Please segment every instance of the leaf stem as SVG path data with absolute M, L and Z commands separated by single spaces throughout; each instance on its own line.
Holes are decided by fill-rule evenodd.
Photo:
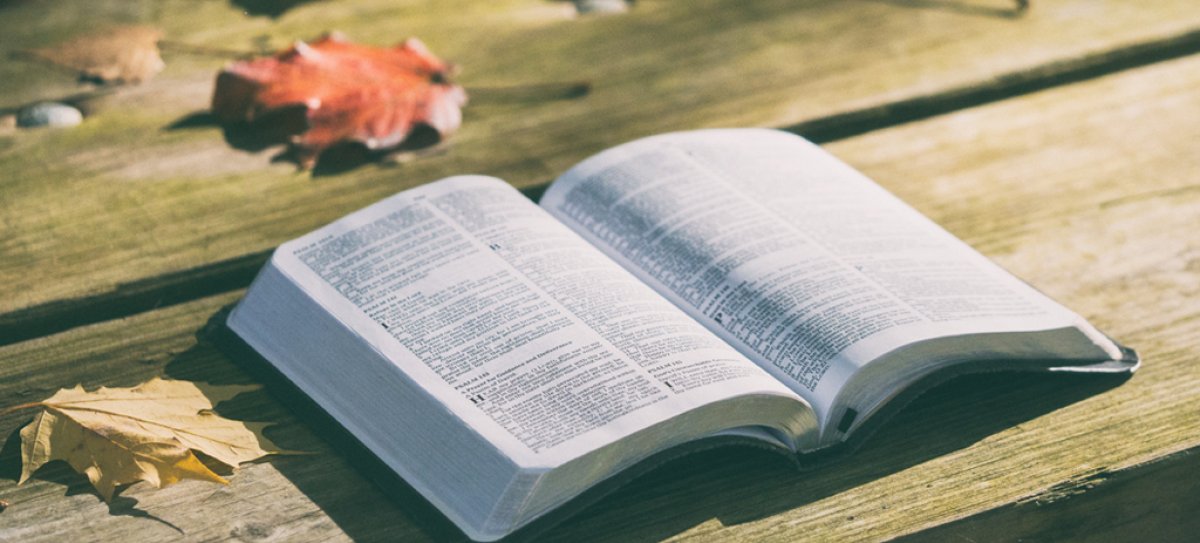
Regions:
M 20 404 L 6 408 L 0 410 L 0 416 L 4 416 L 10 413 L 24 409 L 26 409 L 43 406 L 45 405 L 44 402 L 30 402 L 28 403 Z

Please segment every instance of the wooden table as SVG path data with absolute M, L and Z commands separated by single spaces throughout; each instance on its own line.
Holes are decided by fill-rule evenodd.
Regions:
M 238 297 L 274 246 L 382 197 L 447 175 L 471 172 L 500 176 L 533 193 L 569 165 L 610 145 L 664 131 L 716 126 L 776 126 L 814 138 L 989 256 L 1143 353 L 1146 366 L 1129 381 L 1011 376 L 967 377 L 918 399 L 853 456 L 815 472 L 799 473 L 769 454 L 739 448 L 702 453 L 670 463 L 559 523 L 543 523 L 520 538 L 573 541 L 726 540 L 1049 539 L 1182 540 L 1200 531 L 1200 197 L 1200 6 L 1192 0 L 1137 2 L 1040 0 L 1022 14 L 1001 0 L 766 0 L 640 1 L 625 15 L 576 17 L 571 3 L 537 0 L 407 2 L 331 0 L 297 4 L 275 18 L 241 12 L 261 1 L 0 1 L 0 53 L 46 45 L 115 24 L 150 23 L 167 31 L 166 71 L 145 85 L 122 88 L 99 102 L 81 127 L 59 130 L 0 130 L 0 407 L 38 400 L 65 386 L 129 386 L 156 376 L 223 383 L 262 380 L 243 357 L 222 347 L 212 324 Z M 54 463 L 20 488 L 16 432 L 29 413 L 0 417 L 8 441 L 0 457 L 0 539 L 7 541 L 136 540 L 330 541 L 457 540 L 463 536 L 412 490 L 378 475 L 378 467 L 284 385 L 268 387 L 221 406 L 227 417 L 278 422 L 267 434 L 283 446 L 317 453 L 247 465 L 232 476 L 229 487 L 189 481 L 161 490 L 134 484 L 108 506 L 69 467 Z M 206 110 L 215 73 L 229 56 L 202 50 L 278 47 L 336 28 L 363 42 L 387 44 L 418 35 L 438 54 L 461 64 L 467 89 L 588 79 L 594 90 L 580 99 L 477 92 L 460 132 L 436 154 L 336 171 L 302 172 L 270 158 L 279 150 L 240 151 L 225 141 L 219 128 L 190 122 Z M 8 57 L 0 63 L 0 108 L 81 92 L 71 74 Z

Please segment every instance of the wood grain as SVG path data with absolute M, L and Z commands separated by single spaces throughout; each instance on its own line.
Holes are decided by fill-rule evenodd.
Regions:
M 946 541 L 990 541 L 1002 539 L 1028 541 L 1088 541 L 1100 543 L 1138 541 L 1188 541 L 1200 532 L 1200 520 L 1195 513 L 1200 507 L 1200 452 L 1194 449 L 1121 471 L 1100 473 L 1087 479 L 1066 484 L 1043 496 L 1009 505 L 958 521 L 900 538 L 896 543 L 916 543 Z
M 711 451 L 672 462 L 556 526 L 541 526 L 525 537 L 556 541 L 745 540 L 887 540 L 1020 501 L 1055 495 L 1075 483 L 1200 446 L 1200 345 L 1200 239 L 1195 235 L 1200 215 L 1199 105 L 1194 90 L 1200 82 L 1200 57 L 1189 57 L 872 133 L 829 145 L 831 150 L 994 259 L 1143 353 L 1146 366 L 1126 383 L 1075 376 L 987 375 L 955 381 L 918 399 L 851 458 L 802 474 L 768 453 L 741 449 Z M 321 452 L 318 456 L 281 459 L 242 469 L 228 489 L 188 482 L 158 493 L 135 485 L 124 494 L 131 500 L 108 510 L 76 475 L 50 469 L 22 488 L 13 486 L 16 471 L 11 440 L 0 462 L 0 497 L 15 504 L 0 516 L 0 534 L 44 541 L 151 534 L 157 539 L 215 540 L 454 539 L 461 537 L 418 498 L 386 498 L 369 484 L 377 474 L 352 470 L 349 457 L 328 447 L 337 436 L 308 417 L 294 418 L 285 393 L 250 397 L 228 414 L 282 421 L 275 437 L 282 445 Z M 238 296 L 234 292 L 0 348 L 0 407 L 37 399 L 62 386 L 128 385 L 154 375 L 222 382 L 246 380 L 246 360 L 225 354 L 207 341 L 206 321 Z M 14 431 L 22 417 L 0 418 L 2 431 Z
M 113 24 L 142 23 L 163 27 L 170 42 L 192 47 L 166 47 L 167 70 L 146 85 L 123 89 L 99 102 L 83 126 L 68 131 L 12 131 L 0 135 L 0 207 L 0 320 L 8 327 L 37 321 L 42 328 L 9 333 L 14 340 L 132 311 L 219 292 L 231 286 L 177 288 L 153 280 L 254 259 L 277 244 L 396 191 L 454 173 L 493 173 L 523 188 L 543 183 L 575 162 L 608 146 L 651 133 L 708 126 L 796 126 L 817 119 L 834 118 L 828 132 L 865 115 L 875 123 L 908 120 L 888 106 L 958 88 L 979 100 L 1001 98 L 1015 78 L 1079 59 L 1104 59 L 1137 44 L 1196 47 L 1200 7 L 1188 0 L 1147 3 L 1098 3 L 1085 0 L 1046 0 L 1017 17 L 1005 2 L 807 1 L 647 1 L 621 16 L 576 18 L 569 3 L 538 0 L 413 2 L 305 2 L 275 18 L 245 15 L 237 3 L 165 1 L 53 1 L 4 4 L 4 51 L 41 47 Z M 480 98 L 467 109 L 464 128 L 445 148 L 410 162 L 386 162 L 312 176 L 271 160 L 278 148 L 255 149 L 255 142 L 227 143 L 219 128 L 204 123 L 212 79 L 229 54 L 196 54 L 197 49 L 251 51 L 285 44 L 336 28 L 363 42 L 386 44 L 417 34 L 438 54 L 461 63 L 468 88 L 590 79 L 594 91 L 575 100 Z M 71 75 L 16 58 L 0 65 L 0 107 L 79 91 Z M 217 281 L 244 281 L 247 267 Z

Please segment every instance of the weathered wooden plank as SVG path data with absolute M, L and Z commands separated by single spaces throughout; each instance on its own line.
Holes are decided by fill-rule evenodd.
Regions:
M 40 322 L 28 335 L 113 316 L 112 307 L 150 308 L 159 301 L 178 302 L 182 291 L 148 278 L 251 261 L 276 244 L 395 191 L 450 174 L 475 172 L 499 175 L 522 187 L 540 184 L 588 154 L 635 137 L 674 129 L 737 125 L 789 126 L 833 115 L 833 125 L 808 125 L 835 134 L 841 123 L 882 122 L 914 116 L 885 106 L 951 89 L 966 89 L 971 100 L 994 99 L 1008 90 L 1030 88 L 1004 75 L 1051 69 L 1043 81 L 1056 82 L 1053 67 L 1079 59 L 1101 59 L 1132 44 L 1159 42 L 1165 55 L 1199 45 L 1200 7 L 1186 0 L 1145 3 L 1096 3 L 1083 0 L 1045 0 L 1020 17 L 1007 15 L 1008 2 L 824 2 L 707 0 L 700 2 L 641 2 L 627 15 L 574 19 L 569 3 L 522 0 L 499 2 L 306 2 L 276 19 L 243 16 L 237 5 L 224 2 L 11 2 L 2 7 L 5 51 L 40 46 L 114 22 L 153 23 L 166 29 L 170 41 L 215 48 L 254 49 L 263 40 L 277 46 L 336 27 L 366 42 L 387 43 L 418 34 L 437 52 L 464 65 L 463 82 L 471 86 L 589 79 L 595 91 L 578 100 L 479 101 L 467 109 L 465 127 L 442 153 L 406 163 L 375 164 L 321 178 L 297 173 L 287 164 L 270 164 L 271 151 L 233 150 L 216 127 L 170 128 L 206 108 L 214 72 L 226 59 L 167 50 L 168 69 L 153 82 L 109 96 L 82 127 L 66 131 L 20 131 L 0 135 L 0 210 L 5 234 L 0 241 L 0 320 L 14 339 L 23 323 Z M 70 75 L 12 59 L 0 65 L 0 101 L 7 106 L 75 90 Z M 253 266 L 243 266 L 218 280 L 239 282 Z M 961 107 L 963 92 L 951 92 L 945 103 Z M 220 289 L 193 287 L 196 296 Z M 918 111 L 938 105 L 917 100 Z
M 1200 450 L 1189 450 L 1122 471 L 1099 473 L 1092 477 L 1056 488 L 1044 495 L 901 538 L 896 543 L 912 543 L 946 541 L 1079 541 L 1084 540 L 1097 543 L 1139 541 L 1188 541 L 1200 533 L 1200 519 L 1195 515 L 1200 508 Z
M 1196 56 L 887 130 L 829 145 L 832 150 L 1007 267 L 1143 352 L 1147 365 L 1126 383 L 1077 377 L 987 375 L 954 382 L 917 400 L 852 457 L 809 473 L 797 473 L 782 460 L 762 452 L 734 449 L 708 452 L 670 463 L 541 535 L 550 540 L 793 540 L 800 537 L 839 541 L 889 539 L 1050 492 L 1066 483 L 1133 466 L 1200 445 L 1200 345 L 1200 240 L 1194 235 L 1200 210 L 1197 179 L 1200 105 L 1193 97 L 1200 75 L 1200 58 Z M 313 540 L 334 536 L 456 538 L 419 499 L 385 500 L 345 466 L 339 453 L 310 458 L 289 458 L 247 468 L 224 495 L 192 482 L 159 493 L 135 486 L 126 493 L 144 510 L 178 526 L 189 539 L 234 539 L 240 522 L 277 527 L 288 539 Z M 153 375 L 216 381 L 244 380 L 239 364 L 194 336 L 234 293 L 0 348 L 0 407 L 28 401 L 74 383 L 127 385 Z M 108 514 L 80 480 L 58 471 L 18 489 L 13 487 L 14 463 L 9 455 L 0 465 L 0 498 L 15 502 L 0 518 L 0 527 L 50 539 L 68 539 L 89 529 L 120 535 L 157 528 L 150 519 Z M 233 412 L 283 420 L 281 443 L 326 452 L 308 418 L 301 425 L 268 396 L 255 396 Z M 0 425 L 9 432 L 21 419 L 7 416 Z

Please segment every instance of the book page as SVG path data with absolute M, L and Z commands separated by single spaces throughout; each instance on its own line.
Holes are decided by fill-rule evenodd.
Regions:
M 451 178 L 402 193 L 279 248 L 280 268 L 370 344 L 391 359 L 456 414 L 503 449 L 522 458 L 534 457 L 550 465 L 707 403 L 746 393 L 794 397 L 799 411 L 804 401 L 501 180 L 476 176 Z
M 700 131 L 652 137 L 606 151 L 569 170 L 547 190 L 541 205 L 810 401 L 823 421 L 841 385 L 859 367 L 893 349 L 919 340 L 958 334 L 1059 328 L 1073 324 L 1079 318 L 1010 275 L 865 177 L 802 138 L 774 130 L 744 129 Z

